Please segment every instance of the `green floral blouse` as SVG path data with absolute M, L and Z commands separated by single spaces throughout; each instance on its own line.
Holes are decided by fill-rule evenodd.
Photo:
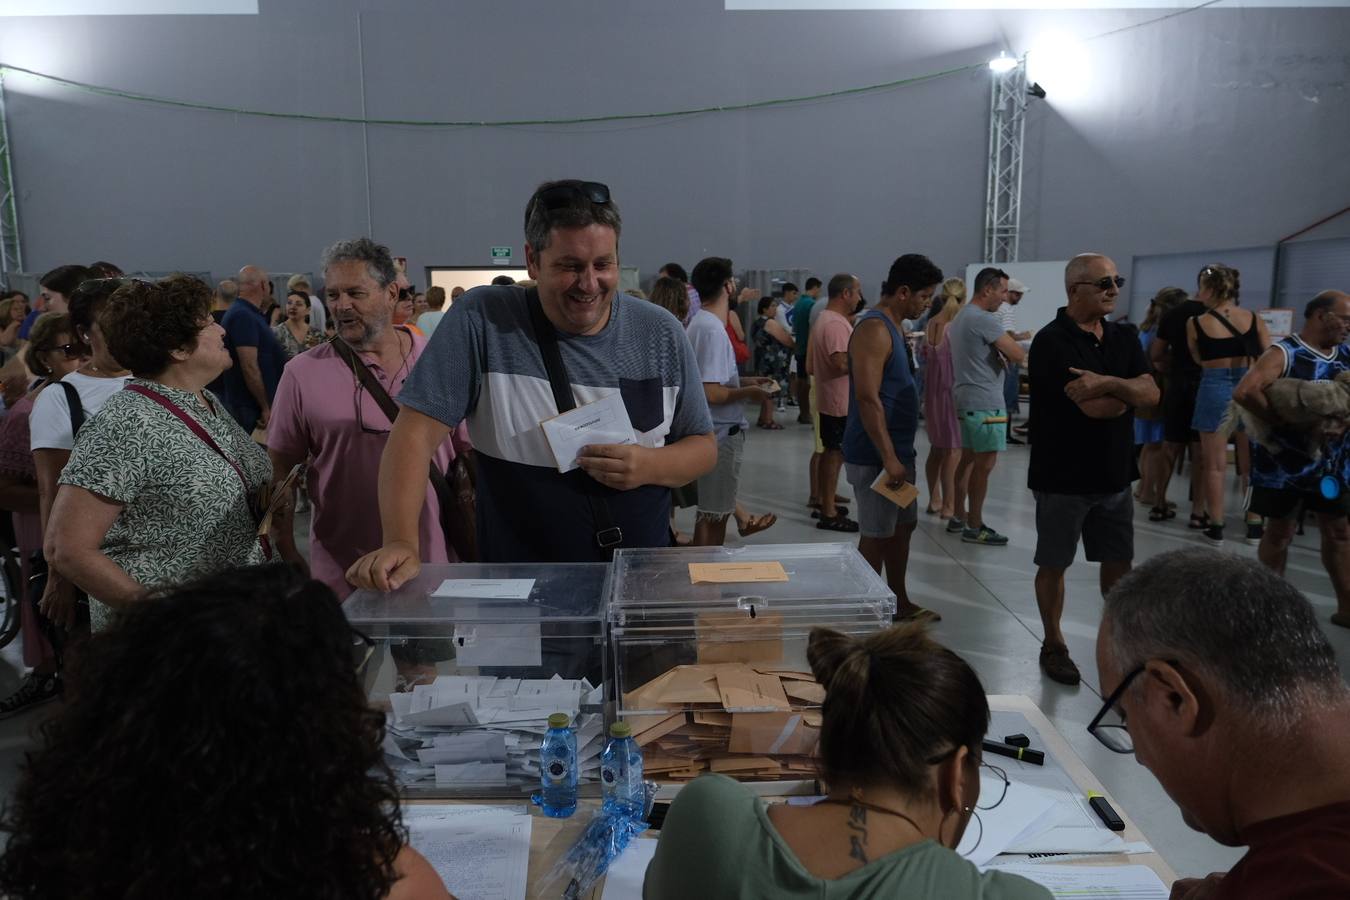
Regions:
M 247 477 L 249 495 L 234 468 L 169 411 L 150 398 L 131 391 L 120 391 L 81 429 L 59 483 L 77 486 L 124 506 L 101 544 L 103 552 L 132 578 L 146 586 L 165 585 L 201 577 L 233 567 L 262 563 L 263 558 L 249 501 L 272 476 L 268 457 L 212 395 L 213 409 L 206 408 L 194 394 L 138 378 L 131 381 L 165 396 L 195 419 Z M 113 620 L 113 609 L 91 597 L 91 620 L 94 631 L 104 630 Z

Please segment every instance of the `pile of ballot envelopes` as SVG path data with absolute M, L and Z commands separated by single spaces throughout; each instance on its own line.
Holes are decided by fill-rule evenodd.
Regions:
M 470 791 L 511 788 L 528 789 L 539 784 L 539 751 L 549 715 L 563 711 L 572 717 L 577 739 L 581 781 L 596 780 L 603 743 L 602 692 L 584 679 L 526 679 L 485 676 L 442 675 L 429 684 L 418 685 L 410 692 L 389 694 L 390 711 L 384 748 L 387 759 L 400 782 L 407 786 Z
M 624 696 L 623 703 L 624 715 L 643 750 L 645 773 L 659 781 L 686 781 L 706 772 L 722 773 L 741 780 L 790 780 L 814 778 L 818 772 L 813 756 L 821 722 L 820 706 L 826 692 L 810 673 L 763 665 L 731 662 L 676 666 Z

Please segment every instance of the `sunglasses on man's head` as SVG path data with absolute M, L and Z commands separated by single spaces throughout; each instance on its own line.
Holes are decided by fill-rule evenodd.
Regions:
M 587 182 L 557 185 L 540 191 L 535 195 L 532 205 L 537 204 L 550 211 L 570 206 L 577 198 L 581 197 L 596 205 L 603 205 L 611 202 L 610 190 L 607 185 L 597 182 Z
M 1073 283 L 1076 285 L 1088 285 L 1093 287 L 1100 291 L 1108 291 L 1113 284 L 1117 289 L 1124 287 L 1127 279 L 1123 276 L 1117 275 L 1104 277 L 1095 281 L 1080 281 Z

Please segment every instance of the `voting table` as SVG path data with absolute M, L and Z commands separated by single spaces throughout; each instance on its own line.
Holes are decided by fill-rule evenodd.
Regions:
M 1062 846 L 1100 844 L 1121 847 L 1117 852 L 1076 852 L 1039 856 L 1028 861 L 1025 854 L 995 857 L 986 863 L 1025 875 L 1034 867 L 1054 873 L 1069 865 L 1091 874 L 1090 887 L 1064 888 L 1064 895 L 1087 889 L 1094 897 L 1165 898 L 1166 894 L 1149 893 L 1139 887 L 1123 887 L 1118 895 L 1110 890 L 1113 880 L 1110 870 L 1120 872 L 1122 886 L 1133 867 L 1146 867 L 1168 888 L 1177 876 L 1157 853 L 1144 847 L 1145 840 L 1119 799 L 1110 795 L 1036 705 L 1027 696 L 991 695 L 989 699 L 994 721 L 989 737 L 994 740 L 1003 735 L 1001 723 L 1016 723 L 1046 755 L 1046 766 L 1040 767 L 986 755 L 986 761 L 1004 764 L 1012 784 L 1002 819 L 1018 819 L 1017 787 L 1033 779 L 1051 784 L 1065 778 L 1074 797 L 1085 798 L 1090 791 L 1106 796 L 1126 826 L 1122 832 L 1111 832 L 1087 811 L 1075 819 L 1071 813 L 1061 825 L 1034 839 L 1029 846 L 1053 846 L 1057 838 L 1069 841 Z M 566 820 L 549 819 L 533 808 L 518 813 L 530 819 L 528 867 L 524 897 L 535 898 L 539 885 L 555 863 L 585 827 L 598 803 L 594 800 L 583 800 L 574 816 Z M 647 855 L 631 847 L 616 863 L 614 877 L 622 882 L 618 890 L 602 883 L 590 894 L 593 900 L 640 900 L 641 871 L 627 859 L 646 861 Z M 649 844 L 658 836 L 649 831 L 637 841 Z M 483 808 L 507 802 L 499 799 L 482 800 Z M 464 897 L 463 888 L 447 882 L 450 891 Z M 408 808 L 414 811 L 424 801 L 410 801 Z M 1012 868 L 1002 865 L 1005 859 L 1014 863 Z M 977 829 L 973 822 L 967 832 Z

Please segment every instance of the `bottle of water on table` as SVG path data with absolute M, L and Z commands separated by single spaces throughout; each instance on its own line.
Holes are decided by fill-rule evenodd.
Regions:
M 557 818 L 569 818 L 576 811 L 578 787 L 578 767 L 576 737 L 570 727 L 570 716 L 565 713 L 555 713 L 548 717 L 548 729 L 540 747 L 541 808 L 546 815 Z
M 641 820 L 645 814 L 646 799 L 643 778 L 643 762 L 641 751 L 632 736 L 631 726 L 626 722 L 616 722 L 610 726 L 610 740 L 601 757 L 601 782 L 605 807 Z

